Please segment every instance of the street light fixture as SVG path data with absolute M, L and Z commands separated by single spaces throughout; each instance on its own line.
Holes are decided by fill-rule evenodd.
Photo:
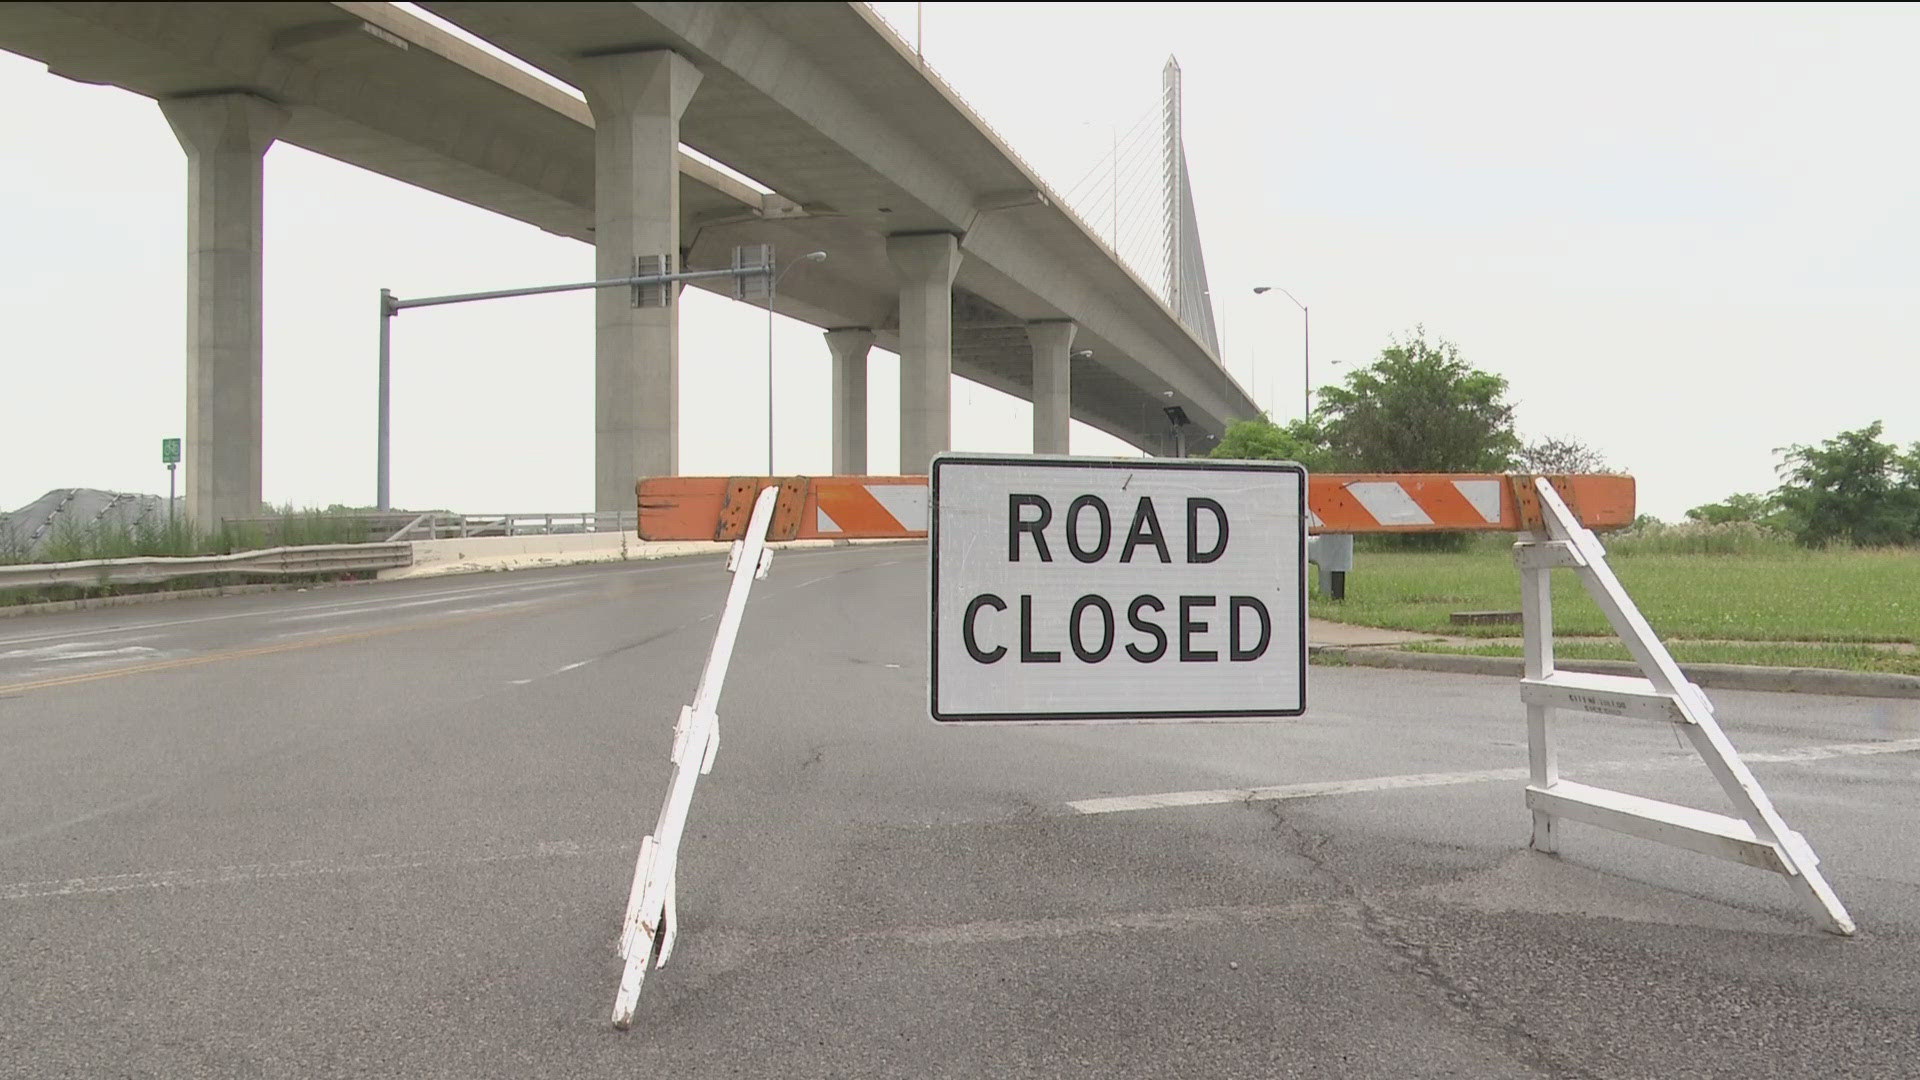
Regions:
M 1252 290 L 1257 295 L 1264 294 L 1270 291 L 1277 291 L 1294 303 L 1303 312 L 1303 419 L 1310 419 L 1311 413 L 1310 338 L 1310 311 L 1308 306 L 1300 301 L 1285 289 L 1268 286 L 1259 286 Z
M 1187 455 L 1185 428 L 1192 422 L 1182 406 L 1176 404 L 1164 407 L 1163 411 L 1171 426 L 1174 448 L 1174 456 L 1184 459 Z M 1171 397 L 1173 392 L 1167 391 L 1167 396 Z
M 796 266 L 803 262 L 823 262 L 829 257 L 826 251 L 813 251 L 795 259 L 769 281 L 767 305 L 768 321 L 767 373 L 768 377 L 767 428 L 767 470 L 770 477 L 774 475 L 774 324 L 775 300 L 778 282 Z

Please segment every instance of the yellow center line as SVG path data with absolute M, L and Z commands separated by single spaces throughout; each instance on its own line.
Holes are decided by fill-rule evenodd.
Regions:
M 127 676 L 167 671 L 232 660 L 243 659 L 371 639 L 400 633 L 444 627 L 503 615 L 523 613 L 541 608 L 584 603 L 609 598 L 603 594 L 570 600 L 557 599 L 526 604 L 512 604 L 496 610 L 468 613 L 389 626 L 257 647 L 230 650 L 120 667 L 95 672 L 69 675 L 11 684 L 0 684 L 0 695 L 53 688 Z M 619 590 L 619 596 L 685 586 L 689 582 L 669 582 L 656 585 Z

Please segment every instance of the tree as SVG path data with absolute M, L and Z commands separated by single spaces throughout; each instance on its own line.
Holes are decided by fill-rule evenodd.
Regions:
M 1794 445 L 1775 451 L 1784 457 L 1778 469 L 1785 482 L 1774 492 L 1785 525 L 1803 545 L 1817 546 L 1838 540 L 1864 546 L 1920 543 L 1920 442 L 1903 454 L 1896 446 L 1880 441 L 1884 425 L 1877 420 L 1864 428 L 1839 433 L 1816 446 Z
M 1304 465 L 1311 472 L 1332 471 L 1332 458 L 1325 446 L 1322 434 L 1308 421 L 1295 421 L 1283 426 L 1263 414 L 1257 419 L 1234 421 L 1209 455 L 1213 458 L 1247 460 L 1291 460 Z
M 1513 428 L 1513 408 L 1504 399 L 1508 384 L 1504 378 L 1472 368 L 1461 359 L 1456 346 L 1444 340 L 1427 341 L 1423 327 L 1416 327 L 1408 340 L 1395 339 L 1370 366 L 1347 374 L 1344 386 L 1325 388 L 1315 414 L 1334 458 L 1344 470 L 1375 472 L 1497 472 L 1511 468 L 1521 444 Z
M 1769 524 L 1780 508 L 1772 495 L 1741 493 L 1729 496 L 1721 502 L 1697 506 L 1686 511 L 1685 515 L 1689 520 L 1710 524 L 1722 524 L 1738 522 Z
M 1564 439 L 1548 436 L 1538 441 L 1524 445 L 1516 455 L 1518 467 L 1532 473 L 1549 474 L 1607 473 L 1615 471 L 1598 451 L 1573 438 Z

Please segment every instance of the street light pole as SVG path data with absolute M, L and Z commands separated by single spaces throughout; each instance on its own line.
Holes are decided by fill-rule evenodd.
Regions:
M 390 509 L 390 387 L 391 327 L 392 317 L 397 313 L 391 291 L 383 287 L 380 291 L 380 318 L 378 372 L 377 479 L 376 508 L 382 511 Z
M 800 262 L 822 262 L 828 257 L 826 251 L 814 251 L 795 259 L 770 279 L 767 304 L 768 317 L 767 370 L 768 397 L 767 412 L 767 470 L 769 478 L 774 475 L 774 325 L 775 300 L 778 282 Z
M 1303 420 L 1311 418 L 1310 308 L 1285 289 L 1268 286 L 1258 286 L 1253 291 L 1257 295 L 1276 290 L 1298 306 L 1303 314 Z
M 771 271 L 756 266 L 732 269 L 635 276 L 604 280 L 518 288 L 410 299 L 396 298 L 386 289 L 381 289 L 378 378 L 377 463 L 377 510 L 390 510 L 390 400 L 391 321 L 401 311 L 414 308 L 571 291 L 670 284 L 678 282 L 726 277 L 740 278 L 767 274 Z
M 1310 309 L 1302 303 L 1301 308 L 1303 315 L 1303 421 L 1311 419 L 1310 330 Z

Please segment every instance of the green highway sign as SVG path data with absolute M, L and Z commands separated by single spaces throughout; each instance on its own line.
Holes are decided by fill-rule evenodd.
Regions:
M 162 443 L 162 460 L 163 464 L 173 465 L 181 461 L 181 438 L 163 438 Z

